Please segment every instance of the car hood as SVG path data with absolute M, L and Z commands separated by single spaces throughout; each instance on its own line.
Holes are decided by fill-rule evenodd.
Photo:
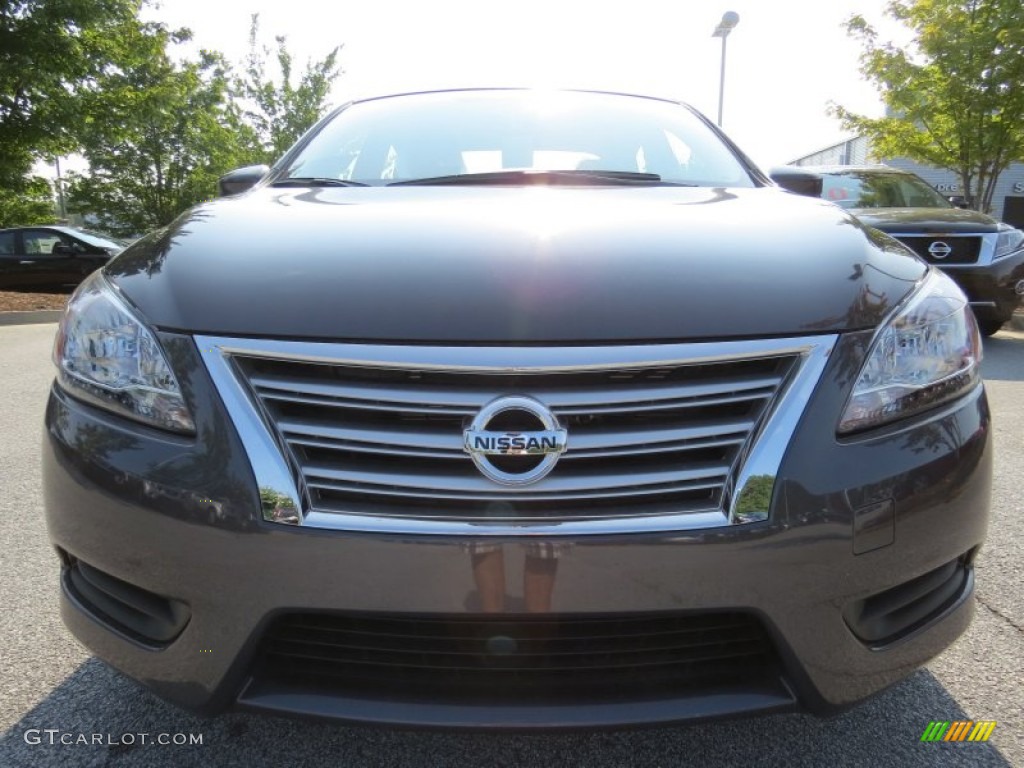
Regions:
M 341 341 L 475 343 L 580 343 L 693 340 L 794 335 L 876 327 L 928 268 L 896 243 L 863 226 L 834 205 L 772 189 L 650 188 L 589 188 L 373 187 L 301 189 L 258 188 L 245 195 L 213 201 L 189 211 L 170 226 L 139 240 L 105 268 L 105 274 L 156 328 L 222 335 Z
M 991 217 L 977 211 L 954 208 L 864 208 L 849 211 L 864 223 L 888 233 L 917 234 L 966 234 L 998 232 L 998 222 Z

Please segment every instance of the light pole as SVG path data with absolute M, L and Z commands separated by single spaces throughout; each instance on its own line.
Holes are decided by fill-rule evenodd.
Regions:
M 58 204 L 61 224 L 65 224 L 67 216 L 64 189 L 59 160 L 59 156 L 55 157 L 56 174 L 55 183 L 58 199 Z
M 724 81 L 725 77 L 726 55 L 726 40 L 731 31 L 739 23 L 739 15 L 732 11 L 725 12 L 721 20 L 714 30 L 712 37 L 720 37 L 722 41 L 721 66 L 720 73 L 720 82 L 717 125 L 721 128 L 723 119 Z

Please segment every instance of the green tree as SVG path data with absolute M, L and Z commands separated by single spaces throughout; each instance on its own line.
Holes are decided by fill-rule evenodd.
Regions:
M 70 194 L 73 210 L 95 215 L 103 227 L 116 234 L 138 234 L 165 225 L 190 206 L 215 194 L 217 177 L 246 162 L 255 138 L 241 123 L 238 110 L 229 100 L 229 70 L 221 55 L 203 51 L 197 61 L 175 62 L 168 53 L 168 45 L 188 39 L 188 30 L 170 31 L 162 27 L 153 30 L 135 47 L 136 57 L 129 67 L 100 78 L 89 104 L 90 118 L 82 140 L 84 155 L 89 164 L 89 172 L 71 177 Z
M 0 188 L 0 228 L 54 223 L 55 219 L 55 208 L 50 183 L 42 177 L 29 177 L 19 183 L 16 190 Z
M 775 476 L 764 474 L 751 476 L 739 495 L 736 506 L 736 515 L 739 521 L 761 519 L 769 512 L 774 488 Z
M 846 23 L 847 32 L 862 43 L 861 73 L 878 87 L 888 115 L 877 120 L 856 114 L 839 105 L 831 105 L 830 113 L 840 118 L 845 128 L 868 137 L 877 157 L 904 157 L 956 172 L 968 197 L 979 210 L 988 211 L 999 174 L 1013 161 L 1024 160 L 1024 23 L 1024 4 L 1019 0 L 891 0 L 885 13 L 913 31 L 915 39 L 908 50 L 879 40 L 877 33 L 860 14 L 852 16 Z
M 293 58 L 286 46 L 286 37 L 276 36 L 276 51 L 258 44 L 258 14 L 253 14 L 251 22 L 249 42 L 250 50 L 245 62 L 244 75 L 235 79 L 234 91 L 243 106 L 244 118 L 256 133 L 261 157 L 252 161 L 272 163 L 325 114 L 329 107 L 328 97 L 333 84 L 342 71 L 337 59 L 341 46 L 337 46 L 319 61 L 307 61 L 305 69 L 293 85 L 295 70 Z M 268 74 L 268 59 L 272 54 L 275 58 L 280 77 L 275 78 Z
M 137 17 L 142 0 L 0 0 L 0 188 L 10 195 L 25 194 L 32 198 L 35 183 L 27 177 L 33 158 L 62 153 L 75 149 L 83 116 L 81 94 L 102 74 L 123 59 L 140 27 Z

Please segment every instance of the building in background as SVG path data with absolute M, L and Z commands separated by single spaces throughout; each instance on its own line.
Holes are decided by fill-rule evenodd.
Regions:
M 882 162 L 886 165 L 915 173 L 946 197 L 965 194 L 954 172 L 920 164 L 906 158 L 879 159 L 871 153 L 870 143 L 866 137 L 857 136 L 794 160 L 789 164 L 798 166 L 837 165 L 861 165 Z M 1024 227 L 1024 163 L 1013 163 L 1000 175 L 992 200 L 992 215 L 1016 227 Z

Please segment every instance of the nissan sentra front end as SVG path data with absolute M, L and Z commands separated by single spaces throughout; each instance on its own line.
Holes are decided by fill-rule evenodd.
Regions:
M 212 714 L 231 707 L 400 725 L 525 728 L 617 726 L 799 708 L 824 713 L 853 703 L 900 679 L 949 645 L 971 621 L 975 556 L 986 529 L 992 464 L 988 407 L 979 374 L 981 339 L 965 298 L 952 281 L 830 206 L 767 188 L 755 168 L 731 187 L 664 185 L 651 178 L 656 149 L 646 148 L 647 165 L 566 184 L 564 172 L 526 181 L 488 175 L 485 188 L 325 189 L 324 171 L 275 189 L 273 177 L 249 194 L 212 203 L 132 247 L 73 296 L 58 333 L 43 460 L 47 522 L 62 564 L 61 599 L 65 623 L 95 654 L 180 706 Z M 398 98 L 494 108 L 527 93 L 467 92 Z M 314 235 L 291 254 L 295 220 Z M 632 97 L 574 94 L 582 105 Z M 224 238 L 249 221 L 242 248 Z

